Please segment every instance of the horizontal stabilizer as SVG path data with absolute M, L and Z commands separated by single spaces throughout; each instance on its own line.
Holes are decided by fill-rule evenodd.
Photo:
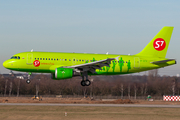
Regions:
M 150 63 L 154 64 L 158 64 L 165 63 L 171 61 L 177 61 L 174 59 L 166 59 L 168 60 L 156 61 Z

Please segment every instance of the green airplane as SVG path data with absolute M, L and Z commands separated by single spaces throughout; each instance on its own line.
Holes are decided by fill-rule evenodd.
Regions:
M 10 70 L 25 72 L 29 73 L 27 81 L 28 85 L 30 82 L 30 76 L 32 72 L 39 73 L 51 73 L 52 79 L 59 80 L 68 79 L 77 76 L 82 76 L 81 86 L 88 86 L 92 83 L 88 79 L 88 75 L 116 75 L 127 74 L 156 69 L 171 65 L 176 64 L 176 59 L 169 59 L 165 58 L 168 48 L 171 36 L 173 31 L 173 27 L 163 27 L 161 30 L 149 43 L 140 53 L 134 55 L 104 54 L 96 54 L 76 53 L 72 53 L 50 52 L 37 52 L 33 51 L 29 52 L 24 52 L 13 55 L 10 59 L 5 61 L 3 64 L 4 67 Z

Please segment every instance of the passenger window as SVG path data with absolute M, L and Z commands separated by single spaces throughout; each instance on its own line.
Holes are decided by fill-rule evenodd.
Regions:
M 81 59 L 78 60 L 81 61 Z
M 57 60 L 58 62 L 58 59 Z
M 72 60 L 75 61 L 75 59 Z
M 55 58 L 54 60 L 56 60 Z
M 60 59 L 59 59 L 60 61 L 62 60 Z
M 19 55 L 18 58 L 19 59 L 20 59 Z
M 50 61 L 50 58 L 49 59 Z
M 42 58 L 39 59 L 42 60 Z
M 65 61 L 67 60 L 66 58 Z
M 84 61 L 83 59 L 82 62 Z
M 36 59 L 39 60 L 39 58 Z
M 42 59 L 45 60 L 45 58 Z
M 53 60 L 53 58 L 50 59 Z
M 71 59 L 68 60 L 71 61 Z
M 47 61 L 47 58 L 46 59 Z

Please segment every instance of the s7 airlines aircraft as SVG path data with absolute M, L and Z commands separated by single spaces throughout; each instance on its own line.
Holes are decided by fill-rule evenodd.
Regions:
M 88 79 L 88 75 L 116 75 L 127 74 L 160 68 L 171 65 L 176 64 L 176 59 L 169 59 L 165 58 L 172 33 L 174 27 L 163 27 L 161 30 L 149 43 L 140 53 L 133 55 L 126 55 L 112 54 L 114 55 L 106 54 L 95 54 L 75 53 L 71 53 L 49 52 L 33 52 L 35 51 L 18 53 L 11 57 L 11 59 L 7 60 L 3 63 L 3 66 L 8 69 L 18 71 L 27 72 L 29 73 L 28 78 L 26 82 L 30 84 L 30 76 L 32 72 L 43 73 L 52 73 L 52 79 L 59 80 L 71 78 L 75 76 L 82 76 L 81 86 L 88 86 L 92 83 Z

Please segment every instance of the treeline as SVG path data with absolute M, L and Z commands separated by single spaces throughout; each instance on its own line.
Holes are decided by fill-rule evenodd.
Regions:
M 85 95 L 118 96 L 143 96 L 150 95 L 154 96 L 171 95 L 179 95 L 180 87 L 180 83 L 178 78 L 176 77 L 164 76 L 161 77 L 156 74 L 152 74 L 141 76 L 128 75 L 126 76 L 93 76 L 88 78 L 93 82 L 90 86 L 83 87 L 80 85 L 81 79 L 81 77 L 76 77 L 71 79 L 65 80 L 52 80 L 49 75 L 37 74 L 31 79 L 31 83 L 27 84 L 25 79 L 21 79 L 14 77 L 5 77 L 2 75 L 0 75 L 0 94 L 5 96 L 18 95 L 16 96 L 23 95 Z

